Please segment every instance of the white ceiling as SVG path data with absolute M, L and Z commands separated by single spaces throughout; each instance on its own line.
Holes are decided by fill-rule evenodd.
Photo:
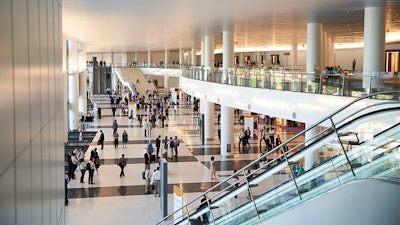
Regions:
M 323 23 L 323 30 L 334 36 L 335 43 L 340 44 L 363 42 L 363 26 L 364 10 L 366 6 L 386 5 L 387 11 L 387 38 L 394 38 L 400 41 L 400 0 L 252 0 L 112 0 L 62 0 L 63 14 L 63 32 L 67 37 L 76 39 L 84 43 L 88 52 L 156 51 L 200 48 L 200 41 L 206 32 L 214 32 L 216 49 L 222 48 L 222 32 L 225 25 L 233 24 L 234 30 L 235 48 L 276 48 L 284 46 L 291 46 L 294 39 L 300 45 L 306 44 L 306 25 L 308 21 Z

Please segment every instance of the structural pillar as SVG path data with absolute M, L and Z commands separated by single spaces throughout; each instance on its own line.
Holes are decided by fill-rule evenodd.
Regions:
M 196 49 L 194 48 L 192 48 L 191 53 L 191 64 L 194 66 L 198 65 L 197 64 L 197 60 Z
M 205 117 L 204 122 L 205 126 L 204 128 L 205 134 L 205 138 L 206 142 L 209 141 L 213 141 L 214 139 L 214 130 L 215 126 L 214 121 L 215 114 L 214 113 L 214 103 L 206 100 L 204 102 L 204 113 Z
M 228 27 L 224 29 L 223 34 L 223 72 L 222 83 L 228 84 L 228 78 L 229 74 L 228 73 L 228 69 L 234 67 L 234 38 L 233 34 L 232 27 Z
M 297 41 L 293 41 L 292 44 L 291 58 L 291 62 L 293 69 L 297 69 L 298 59 L 298 45 Z
M 86 117 L 87 115 L 87 78 L 86 71 L 83 71 L 79 73 L 79 113 Z
M 315 67 L 319 67 L 319 70 L 321 70 L 320 56 L 321 46 L 321 30 L 322 26 L 321 23 L 308 23 L 307 26 L 307 51 L 306 58 L 307 56 L 306 68 L 307 76 L 307 80 L 309 80 L 313 81 L 314 77 Z
M 184 64 L 183 59 L 183 50 L 181 49 L 179 49 L 179 65 L 183 65 Z
M 201 44 L 201 66 L 205 65 L 205 43 L 204 39 L 202 39 Z
M 164 68 L 168 68 L 168 63 L 169 55 L 169 51 L 167 50 L 165 50 L 164 61 Z
M 224 156 L 231 155 L 233 154 L 234 138 L 234 108 L 226 106 L 221 105 L 221 155 Z
M 72 131 L 77 131 L 79 127 L 79 76 L 78 72 L 74 72 L 74 73 L 68 75 L 68 98 L 69 126 L 69 130 Z
M 312 168 L 314 164 L 314 163 L 318 162 L 318 151 L 316 150 L 317 151 L 310 152 L 305 155 L 304 166 L 305 171 L 306 171 Z M 314 127 L 314 128 L 305 133 L 306 146 L 307 145 L 311 144 L 311 140 L 310 142 L 308 141 L 312 139 L 318 134 L 318 130 L 317 127 Z M 305 125 L 305 129 L 307 129 L 313 124 L 310 124 L 306 123 Z
M 151 65 L 151 53 L 152 52 L 148 51 L 148 58 L 147 67 L 149 67 L 150 69 Z
M 168 95 L 169 89 L 169 83 L 168 85 L 169 80 L 169 76 L 165 75 L 164 78 L 164 95 Z
M 363 70 L 363 87 L 367 95 L 373 92 L 376 92 L 379 87 L 379 81 L 376 77 L 380 75 L 380 71 L 381 72 L 385 71 L 385 43 L 386 25 L 385 21 L 386 17 L 386 7 L 366 7 L 364 11 L 364 47 Z

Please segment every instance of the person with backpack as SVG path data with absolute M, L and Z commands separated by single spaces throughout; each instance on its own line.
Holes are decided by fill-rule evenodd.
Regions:
M 91 158 L 89 162 L 87 164 L 87 170 L 89 171 L 89 175 L 88 182 L 90 184 L 94 184 L 93 179 L 94 172 L 95 168 L 94 160 L 96 159 L 92 158 Z
M 175 153 L 175 157 L 178 157 L 178 148 L 179 144 L 180 144 L 178 139 L 177 136 L 175 136 L 174 141 L 173 141 Z
M 174 150 L 174 141 L 171 136 L 168 142 L 169 147 L 169 151 L 170 149 L 168 156 L 169 154 L 169 158 L 173 158 L 172 157 L 174 153 L 173 154 Z
M 80 183 L 84 183 L 84 178 L 87 167 L 87 166 L 84 161 L 84 159 L 80 159 L 80 163 L 79 168 L 81 172 L 81 174 Z

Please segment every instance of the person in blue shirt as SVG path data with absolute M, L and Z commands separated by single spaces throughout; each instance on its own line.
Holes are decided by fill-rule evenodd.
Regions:
M 149 142 L 147 148 L 150 154 L 151 155 L 152 155 L 154 151 L 153 148 L 151 141 L 149 139 Z

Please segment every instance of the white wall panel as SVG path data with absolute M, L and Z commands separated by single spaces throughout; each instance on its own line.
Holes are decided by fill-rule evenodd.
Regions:
M 15 169 L 14 171 L 15 166 L 13 162 L 9 168 L 7 168 L 6 172 L 1 174 L 0 179 L 0 185 L 1 189 L 0 194 L 0 219 L 1 217 L 0 223 L 3 224 L 15 224 L 15 204 L 16 206 L 15 199 L 15 189 L 16 191 L 15 182 Z
M 22 12 L 27 12 L 27 1 L 13 1 L 12 7 L 13 15 L 13 52 L 14 74 L 14 99 L 15 109 L 14 113 L 15 117 L 15 132 L 17 136 L 17 141 L 15 142 L 16 154 L 17 155 L 21 154 L 24 149 L 29 145 L 30 137 L 29 121 L 30 117 L 29 112 L 29 77 L 28 56 L 27 52 L 28 46 L 28 36 L 27 13 L 19 13 Z
M 31 223 L 32 214 L 31 207 L 32 207 L 31 202 L 32 197 L 31 176 L 30 170 L 31 168 L 31 159 L 30 148 L 24 150 L 20 156 L 16 160 L 16 198 L 17 206 L 16 204 L 17 214 L 17 220 L 16 224 L 24 225 Z
M 33 225 L 41 225 L 43 222 L 42 213 L 43 213 L 41 205 L 42 205 L 42 153 L 41 138 L 41 134 L 32 140 L 31 162 L 31 166 L 32 186 L 32 205 L 36 207 L 32 207 L 32 215 L 33 215 L 31 223 Z
M 13 160 L 14 150 L 14 126 L 13 124 L 14 120 L 13 83 L 12 52 L 12 47 L 11 4 L 11 0 L 2 0 L 0 3 L 0 53 L 0 71 L 1 69 L 0 78 L 1 79 L 0 86 L 0 103 L 1 107 L 0 114 L 0 126 L 2 130 L 8 132 L 3 132 L 0 136 L 1 149 L 0 151 L 1 155 L 0 160 L 0 179 L 2 179 L 2 175 L 11 164 Z
M 63 115 L 64 107 L 63 85 L 65 85 L 64 79 L 61 75 L 61 3 L 57 0 L 5 0 L 0 2 L 0 70 L 2 70 L 0 88 L 0 103 L 3 107 L 0 111 L 0 125 L 4 131 L 0 137 L 1 148 L 0 167 L 0 224 L 64 224 L 64 191 L 64 150 L 63 145 L 64 129 L 64 119 Z
M 41 101 L 40 92 L 41 88 L 40 77 L 40 49 L 39 42 L 40 44 L 39 36 L 39 17 L 38 0 L 28 0 L 28 9 L 29 43 L 29 64 L 30 86 L 30 95 L 29 93 L 30 101 L 30 115 L 31 133 L 31 137 L 39 136 L 41 125 L 41 113 L 40 109 Z

